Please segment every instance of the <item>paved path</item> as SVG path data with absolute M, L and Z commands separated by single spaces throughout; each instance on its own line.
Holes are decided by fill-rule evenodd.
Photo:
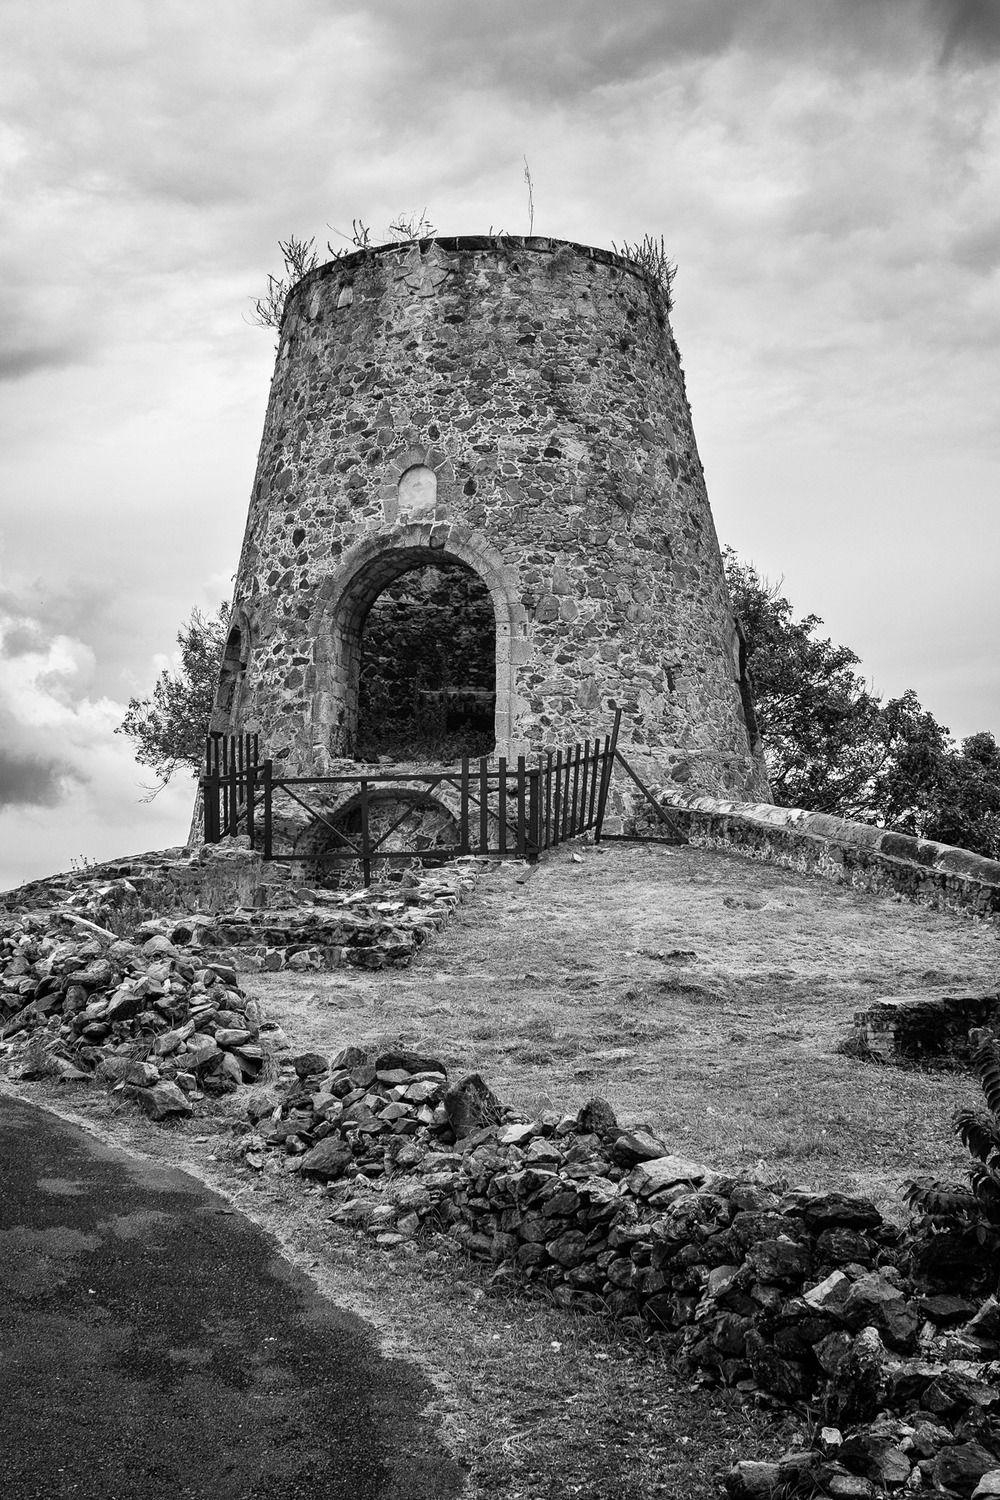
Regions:
M 278 1255 L 273 1241 L 187 1173 L 134 1161 L 46 1112 L 0 1095 L 0 1490 L 4 1500 L 203 1500 L 446 1500 L 461 1493 L 460 1475 L 419 1413 L 430 1393 L 424 1378 L 406 1364 L 381 1358 L 362 1320 L 336 1309 Z

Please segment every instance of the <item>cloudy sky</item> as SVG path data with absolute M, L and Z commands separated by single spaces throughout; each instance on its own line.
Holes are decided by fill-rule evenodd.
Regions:
M 324 242 L 359 216 L 380 233 L 396 214 L 426 209 L 441 233 L 528 230 L 522 156 L 535 177 L 535 231 L 600 245 L 662 232 L 679 267 L 674 320 L 719 534 L 859 654 L 876 689 L 892 695 L 910 686 L 955 735 L 1000 728 L 1000 596 L 996 576 L 1000 445 L 1000 0 L 287 0 L 6 0 L 0 12 L 0 424 L 0 887 L 90 859 L 183 841 L 191 787 L 179 784 L 144 802 L 144 774 L 115 730 L 130 694 L 148 691 L 192 605 L 208 608 L 226 595 L 238 555 L 273 357 L 273 337 L 246 318 L 289 231 Z

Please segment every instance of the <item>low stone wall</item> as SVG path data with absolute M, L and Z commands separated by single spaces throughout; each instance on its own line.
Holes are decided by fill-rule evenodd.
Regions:
M 841 1047 L 844 1052 L 869 1060 L 906 1066 L 944 1067 L 965 1066 L 970 1063 L 974 1045 L 969 1033 L 981 1028 L 1000 1029 L 1000 993 L 956 996 L 926 992 L 882 998 L 855 1013 L 852 1031 Z
M 474 888 L 482 869 L 490 866 L 490 861 L 468 856 L 434 872 L 399 871 L 392 883 L 344 893 L 293 886 L 272 895 L 279 904 L 209 913 L 195 912 L 149 919 L 137 929 L 140 940 L 160 935 L 187 953 L 210 962 L 220 957 L 244 971 L 331 970 L 346 966 L 371 970 L 407 966 L 424 943 L 443 927 L 449 916 Z
M 494 1276 L 541 1287 L 559 1304 L 640 1321 L 666 1333 L 690 1365 L 730 1384 L 814 1407 L 826 1424 L 822 1445 L 772 1464 L 742 1463 L 729 1478 L 733 1495 L 877 1496 L 888 1486 L 966 1497 L 983 1474 L 1000 1468 L 1000 1312 L 995 1304 L 930 1293 L 910 1277 L 900 1231 L 864 1199 L 722 1174 L 675 1154 L 646 1129 L 621 1127 L 606 1102 L 594 1099 L 575 1115 L 526 1118 L 503 1106 L 477 1074 L 451 1086 L 440 1060 L 397 1050 L 374 1056 L 352 1046 L 330 1061 L 313 1052 L 288 1060 L 282 1082 L 252 1095 L 248 1111 L 255 1128 L 243 1138 L 244 1160 L 256 1170 L 288 1168 L 327 1186 L 335 1220 L 365 1229 L 387 1250 L 436 1231 L 494 1269 Z
M 764 804 L 723 801 L 661 788 L 653 789 L 664 807 L 677 811 L 692 842 L 705 846 L 736 848 L 751 855 L 798 870 L 812 871 L 857 888 L 880 892 L 898 892 L 913 900 L 994 920 L 1000 912 L 1000 863 L 954 847 L 822 814 Z M 653 830 L 654 813 L 637 809 L 635 831 Z
M 250 850 L 246 836 L 192 849 L 181 847 L 146 853 L 56 874 L 0 894 L 0 911 L 19 912 L 65 909 L 102 925 L 112 923 L 121 929 L 136 922 L 139 912 L 193 911 L 212 912 L 262 904 L 290 883 L 288 868 L 263 862 L 261 854 Z

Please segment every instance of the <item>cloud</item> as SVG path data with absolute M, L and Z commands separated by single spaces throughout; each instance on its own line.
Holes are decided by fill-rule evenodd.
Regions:
M 0 605 L 0 809 L 15 806 L 54 806 L 70 793 L 72 785 L 87 782 L 86 755 L 79 755 L 89 737 L 79 732 L 89 708 L 79 689 L 87 674 L 89 654 L 84 644 L 52 633 L 45 623 L 20 611 L 13 616 Z
M 0 888 L 53 870 L 80 855 L 109 857 L 126 850 L 176 844 L 185 838 L 193 789 L 184 776 L 151 806 L 144 803 L 149 775 L 136 767 L 129 742 L 115 732 L 125 713 L 125 703 L 94 692 L 95 653 L 81 634 L 69 635 L 57 627 L 86 613 L 86 589 L 74 600 L 69 590 L 52 594 L 44 610 L 32 590 L 8 588 L 0 590 Z
M 930 18 L 942 34 L 941 62 L 946 65 L 956 62 L 979 64 L 989 62 L 1000 55 L 1000 9 L 995 0 L 930 0 Z
M 488 88 L 510 96 L 569 103 L 593 94 L 605 94 L 623 83 L 632 86 L 690 63 L 706 63 L 737 53 L 768 65 L 810 63 L 830 72 L 904 71 L 920 60 L 949 64 L 987 61 L 997 53 L 1000 30 L 996 0 L 832 0 L 817 4 L 790 4 L 788 0 L 625 0 L 612 7 L 603 0 L 572 0 L 560 6 L 539 5 L 536 0 L 496 0 L 488 7 L 470 5 L 467 0 L 385 0 L 377 7 L 359 3 L 353 10 L 373 26 L 383 67 L 397 75 L 397 87 L 383 96 L 391 114 L 412 97 L 402 81 L 407 72 L 417 87 L 422 77 L 448 80 L 453 87 Z M 444 91 L 424 94 L 420 104 L 430 112 L 439 107 Z M 414 69 L 415 58 L 424 60 L 424 69 Z
M 0 809 L 20 806 L 53 807 L 67 795 L 73 776 L 71 769 L 60 757 L 45 749 L 41 743 L 31 744 L 32 737 L 4 704 L 0 703 Z M 21 748 L 17 745 L 20 738 L 30 742 Z
M 33 348 L 10 348 L 0 351 L 0 381 L 15 381 L 41 371 L 64 368 L 81 362 L 85 358 L 82 348 L 65 345 L 40 345 Z
M 36 578 L 28 582 L 0 583 L 0 656 L 18 656 L 33 652 L 48 651 L 58 636 L 77 638 L 84 629 L 91 634 L 102 625 L 110 609 L 106 585 L 72 575 L 60 579 Z

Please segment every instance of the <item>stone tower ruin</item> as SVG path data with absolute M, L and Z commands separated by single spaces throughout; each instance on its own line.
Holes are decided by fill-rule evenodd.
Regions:
M 606 732 L 617 706 L 623 709 L 620 748 L 646 777 L 717 795 L 766 798 L 767 791 L 730 603 L 663 288 L 639 266 L 617 254 L 546 238 L 435 238 L 357 251 L 312 271 L 288 295 L 235 591 L 230 631 L 211 728 L 224 731 L 256 730 L 283 774 L 330 774 L 359 760 L 427 765 L 436 741 L 458 753 L 530 756 Z

